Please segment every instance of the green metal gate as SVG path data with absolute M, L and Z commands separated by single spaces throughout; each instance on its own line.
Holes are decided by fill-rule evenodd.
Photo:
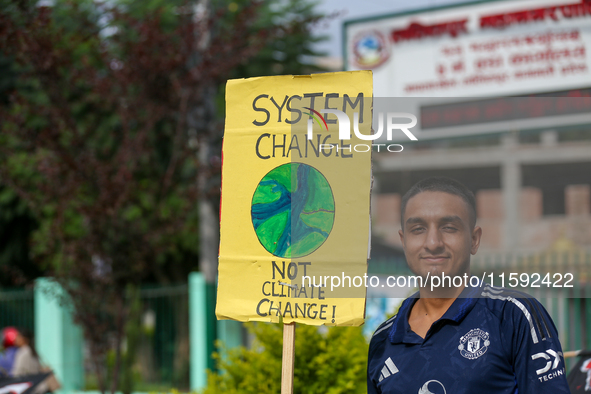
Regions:
M 0 328 L 11 326 L 25 328 L 32 331 L 34 330 L 34 290 L 14 289 L 2 289 L 0 292 Z

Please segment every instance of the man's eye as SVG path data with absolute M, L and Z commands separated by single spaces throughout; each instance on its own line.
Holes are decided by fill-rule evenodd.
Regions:
M 442 228 L 446 231 L 457 231 L 457 228 L 456 228 L 452 226 L 446 226 Z
M 416 227 L 410 230 L 412 231 L 410 232 L 415 233 L 419 233 L 423 231 L 424 229 L 424 227 Z

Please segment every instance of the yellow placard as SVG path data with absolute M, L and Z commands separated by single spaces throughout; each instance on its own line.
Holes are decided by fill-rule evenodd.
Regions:
M 363 323 L 365 309 L 366 277 L 370 225 L 371 141 L 363 137 L 371 134 L 372 71 L 355 71 L 298 76 L 263 77 L 228 81 L 226 89 L 226 125 L 223 144 L 221 223 L 217 307 L 217 318 L 250 321 L 296 322 L 315 325 L 359 325 Z

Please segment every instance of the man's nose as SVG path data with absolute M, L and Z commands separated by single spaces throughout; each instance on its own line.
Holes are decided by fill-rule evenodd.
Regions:
M 435 227 L 429 227 L 425 241 L 425 248 L 433 253 L 443 250 L 443 242 L 440 231 Z

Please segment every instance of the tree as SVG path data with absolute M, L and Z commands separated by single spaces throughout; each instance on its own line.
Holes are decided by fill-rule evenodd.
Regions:
M 28 252 L 28 238 L 37 226 L 35 219 L 26 205 L 16 194 L 13 190 L 0 185 L 0 286 L 11 286 L 27 284 L 28 279 L 38 277 L 43 269 L 32 262 Z M 6 58 L 0 55 L 0 105 L 7 105 L 7 92 L 14 88 L 15 74 L 11 62 Z
M 360 327 L 321 327 L 298 325 L 295 344 L 296 362 L 294 373 L 294 393 L 324 394 L 366 393 L 366 366 L 368 346 Z M 250 349 L 241 348 L 224 351 L 217 356 L 219 373 L 210 372 L 208 378 L 208 387 L 199 394 L 273 394 L 281 392 L 282 334 L 282 326 L 277 324 L 260 323 L 254 324 L 250 323 L 248 327 L 256 339 Z
M 116 390 L 118 386 L 122 339 L 130 311 L 130 298 L 125 295 L 151 276 L 163 281 L 186 278 L 186 272 L 174 269 L 174 263 L 184 256 L 197 254 L 198 215 L 194 204 L 199 196 L 211 193 L 206 184 L 195 184 L 196 174 L 205 174 L 208 180 L 220 163 L 196 160 L 196 148 L 220 131 L 207 111 L 198 111 L 211 105 L 210 89 L 225 80 L 234 68 L 254 56 L 276 37 L 288 37 L 313 21 L 307 17 L 262 24 L 261 16 L 268 3 L 252 2 L 233 3 L 215 2 L 205 11 L 187 2 L 171 2 L 167 6 L 144 10 L 140 16 L 133 2 L 118 4 L 65 0 L 50 7 L 38 7 L 27 1 L 5 1 L 0 11 L 0 49 L 16 70 L 14 87 L 9 90 L 8 103 L 0 108 L 0 117 L 3 121 L 0 137 L 0 181 L 18 194 L 40 222 L 32 241 L 35 258 L 49 267 L 48 273 L 66 290 L 73 304 L 75 320 L 83 327 L 101 392 Z M 109 383 L 106 378 L 106 354 L 112 347 L 115 351 L 115 365 Z

